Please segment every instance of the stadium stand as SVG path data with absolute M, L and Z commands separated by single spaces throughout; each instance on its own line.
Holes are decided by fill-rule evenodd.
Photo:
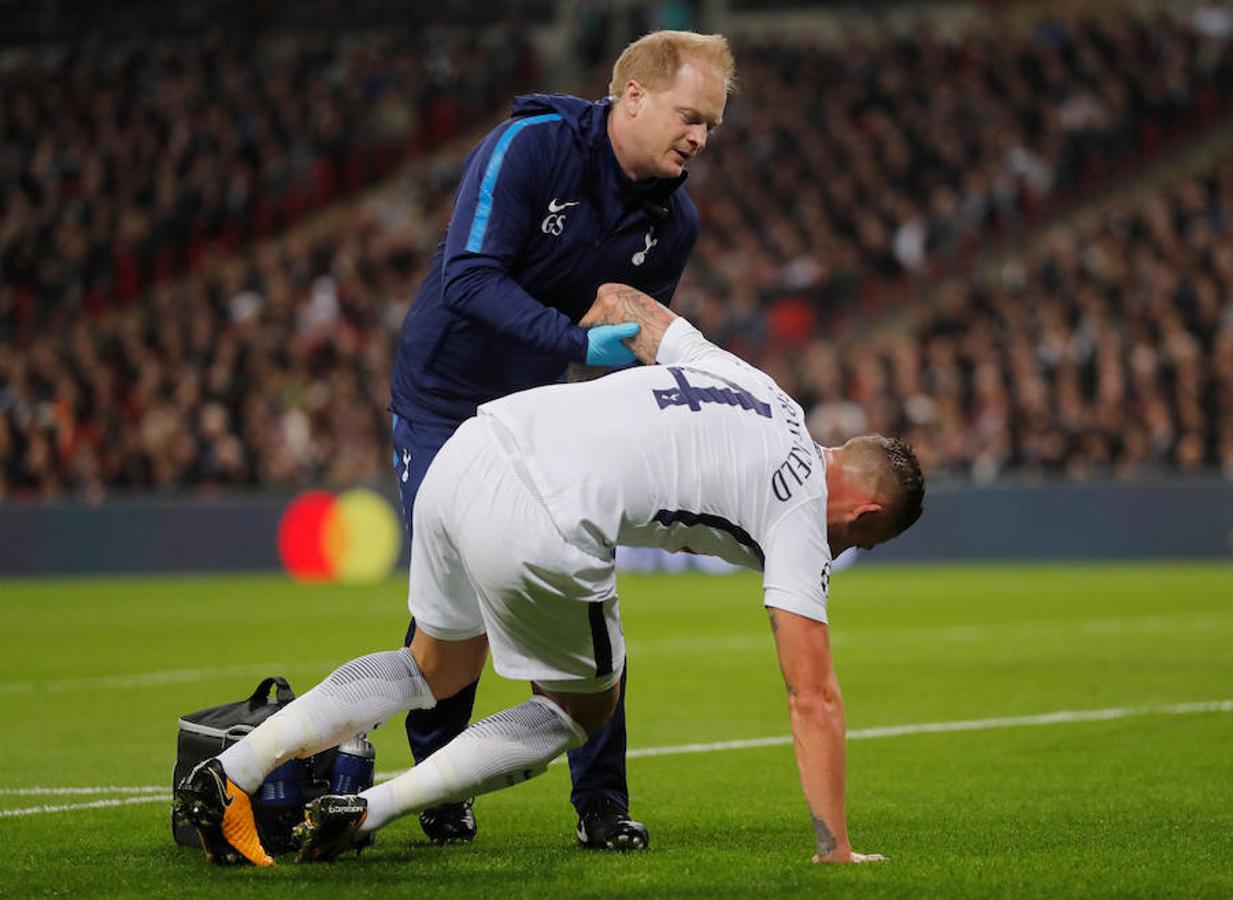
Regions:
M 1233 223 L 1233 162 L 1182 173 L 1151 195 L 1072 222 L 1056 217 L 1099 192 L 1130 192 L 1145 162 L 1164 159 L 1224 121 L 1231 104 L 1233 55 L 1229 38 L 1178 18 L 1126 13 L 1010 34 L 973 32 L 956 43 L 921 32 L 864 39 L 842 53 L 800 40 L 757 39 L 740 45 L 743 91 L 690 183 L 706 227 L 676 303 L 711 335 L 760 363 L 812 407 L 819 439 L 870 429 L 907 432 L 933 471 L 982 481 L 1007 475 L 1119 476 L 1233 467 Z M 517 82 L 537 65 L 526 44 L 483 67 L 409 62 L 400 53 L 422 37 L 408 33 L 377 40 L 352 32 L 329 38 L 262 35 L 262 55 L 210 38 L 173 54 L 171 38 L 138 39 L 114 53 L 17 48 L 22 63 L 3 70 L 0 248 L 0 498 L 99 497 L 112 490 L 354 484 L 385 478 L 388 382 L 392 337 L 447 216 L 460 150 L 421 159 L 359 201 L 347 195 L 415 151 L 500 114 Z M 1041 254 L 1014 254 L 991 281 L 961 277 L 990 245 L 1047 233 Z M 108 152 L 150 154 L 126 185 L 103 164 Z M 67 60 L 74 76 L 41 97 L 30 88 Z M 122 254 L 136 258 L 137 288 L 117 289 Z M 465 59 L 475 42 L 459 36 L 438 59 Z M 123 105 L 127 128 L 95 131 Z M 282 109 L 271 97 L 318 99 Z M 306 71 L 341 73 L 320 86 Z M 455 108 L 433 129 L 441 102 Z M 382 85 L 377 103 L 361 86 Z
M 403 28 L 354 32 L 210 32 L 196 39 L 156 36 L 117 43 L 92 41 L 12 50 L 0 83 L 0 173 L 5 211 L 0 238 L 0 272 L 9 291 L 15 337 L 56 324 L 56 316 L 132 302 L 144 291 L 194 269 L 207 253 L 228 254 L 281 229 L 390 172 L 409 155 L 440 144 L 507 102 L 509 85 L 529 82 L 536 62 L 519 31 Z
M 386 391 L 390 322 L 373 320 L 371 296 L 380 288 L 406 299 L 414 285 L 405 276 L 419 207 L 407 211 L 378 239 L 337 200 L 429 148 L 438 148 L 466 127 L 498 118 L 512 88 L 533 80 L 538 61 L 516 19 L 493 28 L 263 33 L 249 44 L 213 33 L 193 41 L 159 35 L 105 47 L 89 42 L 8 50 L 0 99 L 0 198 L 0 496 L 100 495 L 107 489 L 356 481 L 372 477 L 378 443 L 374 429 Z M 299 233 L 274 243 L 262 241 L 323 209 L 333 228 L 317 243 Z M 361 380 L 341 370 L 361 358 L 381 371 Z M 208 276 L 176 278 L 207 263 Z M 429 251 L 441 226 L 432 224 Z M 416 196 L 430 188 L 421 176 Z
M 741 47 L 743 92 L 691 184 L 706 224 L 691 279 L 715 306 L 738 306 L 730 336 L 755 353 L 757 336 L 793 344 L 809 336 L 809 322 L 879 308 L 889 296 L 903 298 L 916 289 L 918 280 L 963 267 L 978 249 L 1017 230 L 1036 226 L 1046 214 L 1132 172 L 1134 166 L 1218 119 L 1233 105 L 1233 45 L 1226 36 L 1207 36 L 1186 20 L 1156 14 L 1088 19 L 1009 31 L 991 27 L 945 42 L 923 27 L 904 37 L 884 30 L 875 38 L 856 33 L 836 47 L 796 37 Z M 742 296 L 752 287 L 769 310 L 767 328 L 750 338 L 743 320 L 753 301 Z
M 1051 229 L 1037 254 L 1013 258 L 986 279 L 951 280 L 941 287 L 939 303 L 915 310 L 907 330 L 859 345 L 833 340 L 816 340 L 805 351 L 801 393 L 814 399 L 811 421 L 823 438 L 872 429 L 908 435 L 932 472 L 989 481 L 1002 474 L 1128 477 L 1220 469 L 1233 478 L 1233 151 L 1226 149 L 1218 161 L 1199 172 L 1178 174 L 1163 187 L 1136 202 L 1120 202 L 1073 225 Z

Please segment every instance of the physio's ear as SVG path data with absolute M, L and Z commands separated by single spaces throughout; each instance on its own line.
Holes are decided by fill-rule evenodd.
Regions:
M 625 85 L 622 95 L 622 105 L 633 118 L 639 114 L 647 96 L 646 90 L 638 81 L 631 79 Z

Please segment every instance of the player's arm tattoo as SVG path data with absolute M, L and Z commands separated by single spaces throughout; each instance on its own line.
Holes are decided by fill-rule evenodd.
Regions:
M 640 361 L 646 364 L 654 364 L 659 346 L 666 331 L 677 316 L 649 295 L 627 285 L 609 284 L 602 286 L 593 305 L 579 323 L 582 327 L 630 323 L 637 323 L 640 327 L 638 334 L 628 342 L 631 349 Z
M 768 617 L 773 635 L 778 632 L 779 626 L 776 609 L 772 608 L 767 608 Z M 788 696 L 794 698 L 798 695 L 795 687 L 784 672 L 784 678 L 785 686 Z
M 637 322 L 641 327 L 640 333 L 644 332 L 654 338 L 656 346 L 674 317 L 666 308 L 642 292 L 622 285 L 616 290 L 613 305 L 616 322 Z
M 813 815 L 812 819 L 816 845 L 816 853 L 822 857 L 827 856 L 836 849 L 836 839 L 826 823 L 821 817 Z

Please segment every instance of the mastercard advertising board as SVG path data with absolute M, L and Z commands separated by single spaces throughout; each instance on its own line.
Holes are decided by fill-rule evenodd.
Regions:
M 283 513 L 278 528 L 278 552 L 284 567 L 296 580 L 308 582 L 374 583 L 387 577 L 396 565 L 402 544 L 402 525 L 388 501 L 375 491 L 355 489 L 338 494 L 324 491 L 309 492 L 296 497 Z

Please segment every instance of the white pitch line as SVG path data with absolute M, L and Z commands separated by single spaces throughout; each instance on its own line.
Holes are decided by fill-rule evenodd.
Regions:
M 141 796 L 116 799 L 101 800 L 77 804 L 48 805 L 6 810 L 0 810 L 0 818 L 75 811 L 140 804 L 155 802 L 169 802 L 171 798 L 169 792 L 152 796 Z
M 1091 710 L 1060 711 L 1032 716 L 995 718 L 898 726 L 888 726 L 863 729 L 848 733 L 848 739 L 864 739 L 907 735 L 975 731 L 1014 727 L 1042 726 L 1080 722 L 1112 720 L 1153 715 L 1179 715 L 1214 712 L 1233 712 L 1233 699 L 1224 700 Z
M 1091 710 L 1061 711 L 1038 715 L 875 727 L 850 731 L 847 735 L 847 740 L 856 740 L 926 734 L 978 731 L 1017 727 L 1034 727 L 1069 723 L 1110 720 L 1151 715 L 1177 715 L 1210 712 L 1233 712 L 1233 699 L 1228 700 Z M 656 748 L 639 748 L 628 751 L 627 757 L 635 758 L 744 749 L 792 744 L 791 735 L 773 737 L 671 746 Z
M 138 673 L 51 680 L 0 683 L 0 695 L 27 695 L 98 689 L 123 689 L 195 682 L 200 680 L 224 678 L 247 675 L 264 675 L 284 668 L 283 663 L 263 663 L 250 665 L 168 670 Z
M 988 730 L 1015 727 L 1035 727 L 1078 722 L 1097 721 L 1156 715 L 1178 715 L 1211 712 L 1233 712 L 1233 698 L 1224 700 L 1087 710 L 1061 711 L 1035 715 L 874 727 L 849 731 L 846 739 L 855 740 L 927 734 Z M 790 745 L 793 739 L 789 734 L 769 737 L 632 749 L 627 752 L 627 759 L 712 752 Z M 378 780 L 386 780 L 400 775 L 401 771 L 378 773 Z M 551 765 L 562 764 L 566 759 L 560 756 Z
M 1233 712 L 1233 699 L 1088 710 L 1065 710 L 1035 715 L 874 727 L 849 731 L 847 740 L 857 740 L 927 734 L 979 731 L 1018 727 L 1036 727 L 1071 723 L 1114 720 L 1134 717 Z M 111 807 L 133 804 L 170 801 L 170 793 L 162 787 L 85 787 L 73 788 L 32 787 L 28 788 L 0 788 L 0 795 L 19 796 L 73 794 L 132 793 L 141 795 L 76 804 L 48 805 L 0 811 L 0 818 L 7 817 Z M 626 754 L 630 758 L 638 758 L 726 751 L 788 745 L 793 742 L 790 734 L 769 737 L 633 749 Z M 376 780 L 383 781 L 397 777 L 406 769 L 377 773 Z M 553 764 L 564 762 L 559 757 Z
M 66 796 L 132 794 L 150 794 L 156 792 L 169 790 L 166 786 L 103 786 L 0 788 L 0 796 Z

